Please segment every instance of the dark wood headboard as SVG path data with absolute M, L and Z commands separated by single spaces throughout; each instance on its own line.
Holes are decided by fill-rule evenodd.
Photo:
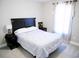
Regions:
M 36 24 L 35 19 L 37 18 L 13 18 L 11 19 L 12 27 L 12 32 L 13 34 L 15 30 L 26 27 L 36 26 Z

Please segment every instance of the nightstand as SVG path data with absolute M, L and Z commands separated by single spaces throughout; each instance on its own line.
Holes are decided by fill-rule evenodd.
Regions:
M 47 31 L 47 28 L 43 27 L 39 28 L 40 29 L 46 31 Z
M 15 35 L 11 34 L 6 34 L 5 37 L 7 44 L 7 46 L 11 49 L 17 48 L 19 45 L 19 43 L 17 43 L 17 37 Z

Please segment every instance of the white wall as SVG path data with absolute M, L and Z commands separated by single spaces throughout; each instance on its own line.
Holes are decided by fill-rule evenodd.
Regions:
M 72 29 L 72 39 L 70 39 L 74 42 L 79 44 L 79 0 L 76 4 L 75 11 L 75 17 L 73 21 L 73 25 L 71 26 L 73 26 Z
M 10 19 L 13 18 L 23 18 L 32 17 L 36 17 L 36 21 L 41 21 L 41 16 L 42 8 L 42 4 L 34 1 L 28 0 L 0 0 L 0 45 L 3 41 L 4 34 L 3 30 L 4 26 L 11 23 Z
M 54 26 L 54 17 L 55 9 L 55 5 L 52 5 L 52 1 L 46 3 L 44 3 L 43 8 L 43 17 L 42 17 L 44 24 L 45 27 L 47 27 L 48 32 L 53 32 Z

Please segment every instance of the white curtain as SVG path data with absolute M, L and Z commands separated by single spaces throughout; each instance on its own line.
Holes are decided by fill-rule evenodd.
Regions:
M 71 33 L 71 26 L 73 14 L 72 11 L 73 8 L 71 7 L 73 7 L 71 3 L 59 3 L 58 5 L 57 3 L 55 14 L 55 24 L 54 31 L 57 33 L 62 34 L 64 39 L 67 41 L 69 41 L 69 40 Z

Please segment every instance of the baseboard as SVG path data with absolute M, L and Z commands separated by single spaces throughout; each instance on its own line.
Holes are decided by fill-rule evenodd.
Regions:
M 1 43 L 0 48 L 6 47 L 8 45 L 5 43 L 3 44 L 2 45 Z
M 70 43 L 75 45 L 78 46 L 79 46 L 79 43 L 72 41 Z

